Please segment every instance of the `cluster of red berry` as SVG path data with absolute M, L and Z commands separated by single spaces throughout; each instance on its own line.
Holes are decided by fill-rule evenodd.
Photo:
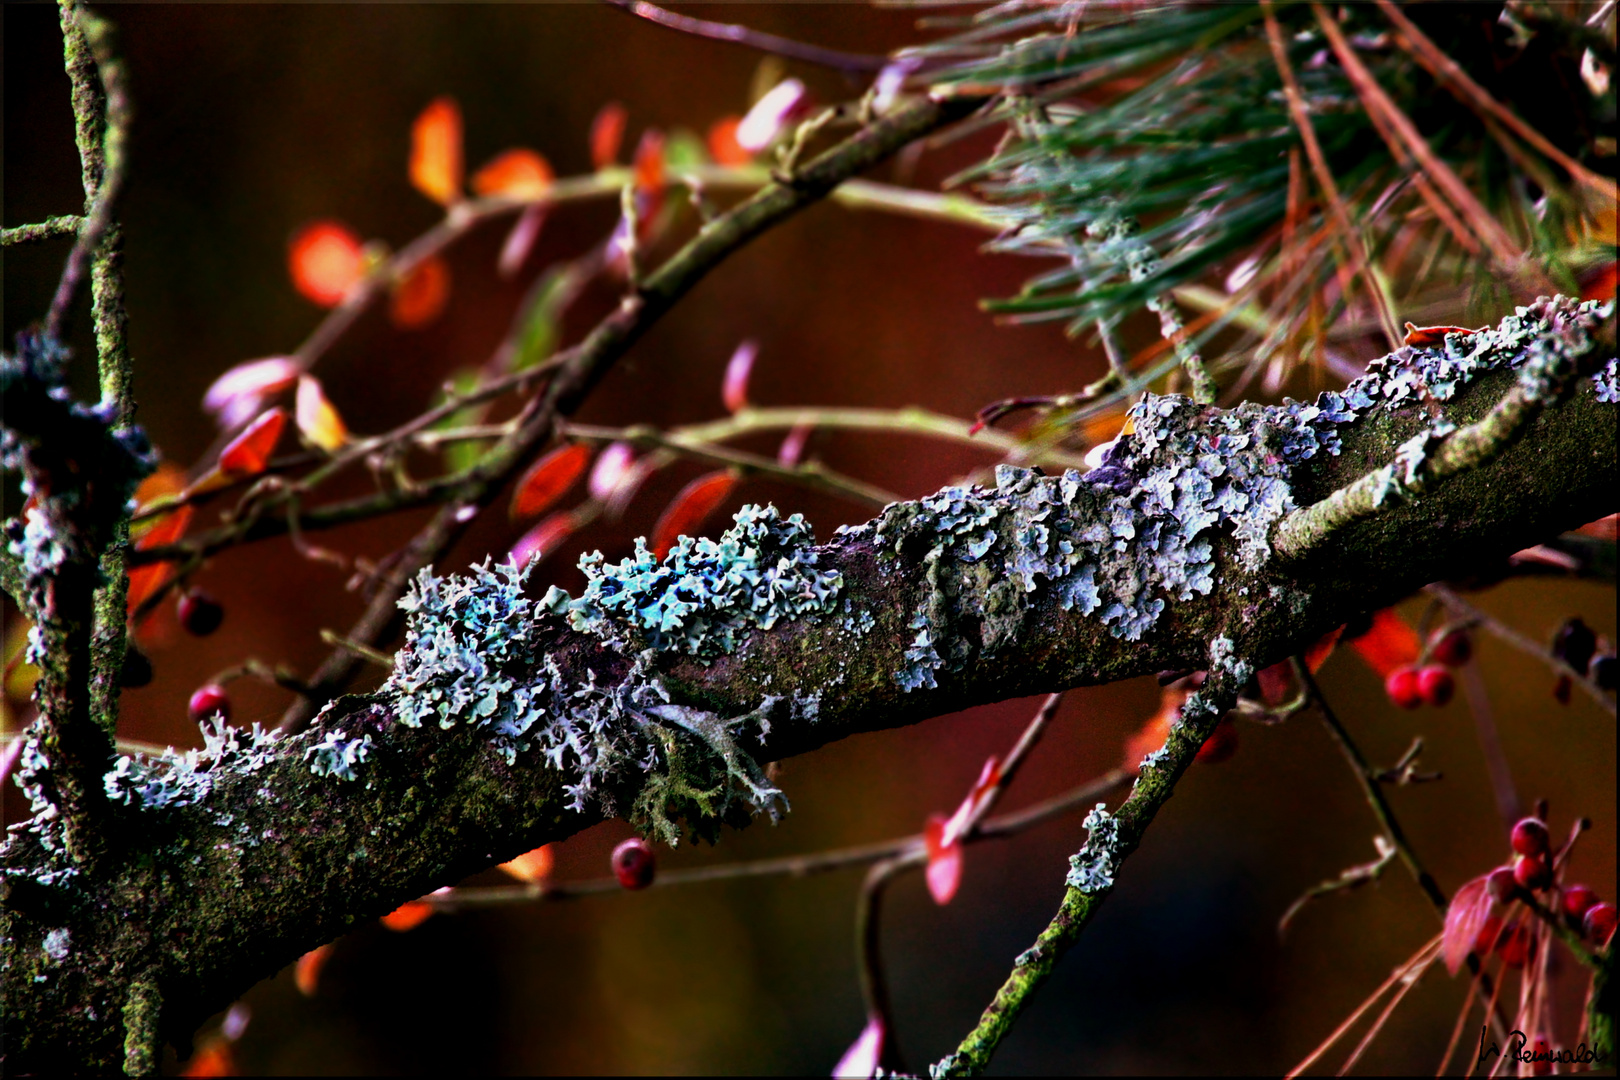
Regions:
M 1617 917 L 1616 905 L 1602 901 L 1596 891 L 1584 884 L 1560 886 L 1554 871 L 1559 861 L 1550 848 L 1550 834 L 1543 819 L 1529 816 L 1514 824 L 1509 839 L 1515 855 L 1512 862 L 1491 872 L 1486 879 L 1490 896 L 1503 906 L 1519 901 L 1549 900 L 1553 916 L 1563 918 L 1566 925 L 1600 948 L 1606 946 L 1615 932 Z M 1529 920 L 1516 918 L 1506 923 L 1494 914 L 1484 924 L 1475 940 L 1474 951 L 1483 956 L 1494 950 L 1508 967 L 1521 968 L 1535 955 L 1535 940 Z
M 1620 664 L 1610 642 L 1596 634 L 1578 615 L 1566 621 L 1555 634 L 1551 649 L 1552 655 L 1568 664 L 1571 669 L 1595 683 L 1600 689 L 1613 691 L 1620 682 Z M 1559 701 L 1567 704 L 1570 694 L 1570 681 L 1567 675 L 1558 681 L 1554 692 Z
M 1398 707 L 1414 710 L 1424 704 L 1439 707 L 1448 703 L 1455 693 L 1455 681 L 1449 669 L 1459 667 L 1468 662 L 1472 652 L 1471 642 L 1465 630 L 1457 629 L 1443 634 L 1432 640 L 1426 651 L 1428 662 L 1401 666 L 1388 675 L 1385 683 L 1386 693 Z

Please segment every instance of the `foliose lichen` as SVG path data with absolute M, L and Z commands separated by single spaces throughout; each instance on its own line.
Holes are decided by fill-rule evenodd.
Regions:
M 1120 825 L 1118 819 L 1106 810 L 1106 803 L 1098 803 L 1082 822 L 1088 834 L 1087 840 L 1079 852 L 1069 858 L 1070 869 L 1065 878 L 1066 884 L 1088 895 L 1105 891 L 1113 886 L 1115 873 L 1123 855 L 1120 849 Z
M 893 680 L 907 690 L 936 687 L 941 670 L 960 670 L 975 652 L 987 659 L 1019 639 L 1027 611 L 1046 600 L 1100 619 L 1115 637 L 1138 641 L 1154 627 L 1170 602 L 1210 594 L 1221 579 L 1215 554 L 1218 538 L 1229 537 L 1232 562 L 1247 572 L 1260 569 L 1271 558 L 1271 528 L 1295 506 L 1295 470 L 1315 457 L 1342 453 L 1341 428 L 1377 409 L 1392 409 L 1421 398 L 1448 401 L 1467 383 L 1492 370 L 1515 367 L 1523 380 L 1548 382 L 1591 348 L 1591 333 L 1610 306 L 1557 298 L 1520 308 L 1496 328 L 1471 334 L 1452 333 L 1432 347 L 1406 347 L 1369 366 L 1368 372 L 1341 391 L 1323 392 L 1312 404 L 1286 400 L 1279 406 L 1244 405 L 1225 411 L 1202 407 L 1183 397 L 1147 394 L 1129 411 L 1133 433 L 1116 441 L 1097 468 L 1083 474 L 1071 469 L 1059 478 L 1002 464 L 991 489 L 950 487 L 915 503 L 891 504 L 877 521 L 849 532 L 870 535 L 881 555 L 920 557 L 926 589 L 907 621 L 909 642 Z M 1428 454 L 1455 427 L 1442 417 L 1403 445 L 1386 472 L 1385 498 L 1411 498 L 1421 489 Z
M 198 726 L 205 742 L 203 747 L 149 756 L 143 753 L 120 755 L 102 779 L 108 800 L 142 809 L 187 806 L 203 800 L 227 771 L 239 774 L 257 772 L 272 761 L 281 747 L 278 732 L 264 729 L 256 722 L 250 729 L 233 728 L 218 717 L 203 719 Z
M 335 776 L 343 780 L 352 781 L 359 778 L 355 768 L 365 762 L 372 748 L 372 739 L 370 733 L 363 733 L 359 738 L 350 738 L 343 729 L 327 730 L 320 741 L 305 749 L 304 756 L 309 763 L 311 773 L 320 776 Z

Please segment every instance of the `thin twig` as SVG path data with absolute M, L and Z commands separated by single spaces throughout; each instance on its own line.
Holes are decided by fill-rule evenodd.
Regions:
M 62 236 L 75 235 L 82 227 L 86 219 L 82 215 L 53 215 L 41 222 L 9 228 L 0 229 L 0 246 L 9 246 L 34 243 Z
M 698 37 L 739 45 L 753 50 L 835 69 L 848 74 L 876 73 L 891 65 L 890 59 L 883 56 L 850 53 L 808 44 L 752 29 L 742 25 L 715 22 L 674 13 L 642 0 L 602 0 L 607 4 L 629 14 L 667 28 Z

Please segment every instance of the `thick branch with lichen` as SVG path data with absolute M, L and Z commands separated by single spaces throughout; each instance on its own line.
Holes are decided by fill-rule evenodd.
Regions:
M 684 541 L 665 560 L 585 561 L 586 591 L 528 596 L 516 571 L 417 581 L 410 595 L 408 641 L 380 693 L 334 701 L 306 732 L 284 737 L 209 728 L 206 749 L 184 757 L 120 758 L 105 780 L 108 796 L 132 822 L 118 866 L 86 877 L 50 848 L 54 825 L 41 819 L 13 829 L 0 856 L 2 931 L 11 944 L 4 999 L 15 1069 L 110 1066 L 123 1058 L 117 1006 L 134 976 L 149 971 L 161 995 L 163 1035 L 173 1041 L 255 981 L 363 919 L 616 813 L 666 836 L 706 832 L 783 801 L 757 766 L 857 733 L 906 724 L 980 703 L 1165 670 L 1210 667 L 1212 650 L 1256 667 L 1284 658 L 1352 615 L 1616 509 L 1616 419 L 1612 365 L 1545 410 L 1497 457 L 1342 527 L 1333 543 L 1281 560 L 1268 539 L 1278 521 L 1371 470 L 1436 423 L 1431 406 L 1461 428 L 1489 414 L 1538 350 L 1590 350 L 1598 312 L 1562 301 L 1532 305 L 1499 326 L 1466 372 L 1436 365 L 1457 348 L 1403 349 L 1354 387 L 1307 404 L 1210 410 L 1180 398 L 1147 397 L 1135 412 L 1135 428 L 1092 473 L 1055 477 L 1003 466 L 993 488 L 947 489 L 815 545 L 804 522 L 753 507 L 718 541 Z

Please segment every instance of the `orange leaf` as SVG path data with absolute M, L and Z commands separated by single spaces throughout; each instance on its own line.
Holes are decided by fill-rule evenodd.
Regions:
M 471 179 L 472 190 L 480 196 L 505 196 L 522 199 L 534 199 L 543 196 L 555 181 L 554 171 L 544 157 L 535 151 L 525 148 L 516 148 L 505 151 L 484 165 Z
M 930 893 L 936 903 L 943 906 L 951 901 L 959 887 L 962 875 L 963 863 L 962 845 L 958 839 L 946 839 L 948 822 L 938 815 L 931 815 L 927 822 L 924 835 L 927 858 L 925 875 Z
M 563 511 L 548 516 L 524 534 L 510 549 L 508 559 L 518 567 L 527 566 L 531 560 L 543 559 L 553 553 L 559 545 L 579 528 L 579 520 L 572 511 Z
M 1616 296 L 1619 265 L 1616 261 L 1611 261 L 1581 275 L 1580 280 L 1582 300 L 1613 300 Z M 1610 243 L 1614 242 L 1611 234 Z
M 1138 774 L 1142 759 L 1163 747 L 1187 697 L 1187 691 L 1165 686 L 1161 692 L 1160 710 L 1149 718 L 1139 730 L 1126 741 L 1123 763 L 1122 767 L 1134 774 Z
M 1489 917 L 1493 899 L 1488 888 L 1488 876 L 1480 876 L 1459 887 L 1446 912 L 1442 939 L 1444 959 L 1449 972 L 1455 975 L 1472 949 L 1476 938 Z
M 194 513 L 192 505 L 184 505 L 150 523 L 135 542 L 136 547 L 143 550 L 161 547 L 178 542 L 184 535 Z M 133 568 L 128 574 L 127 611 L 131 616 L 146 599 L 155 593 L 172 572 L 172 567 L 164 563 L 155 563 Z
M 735 413 L 747 406 L 747 388 L 752 367 L 758 351 L 758 344 L 752 340 L 744 340 L 736 348 L 727 366 L 723 380 L 722 399 L 728 411 Z
M 429 324 L 439 317 L 446 307 L 450 293 L 450 271 L 446 262 L 438 255 L 430 255 L 418 262 L 403 278 L 395 283 L 391 294 L 390 317 L 394 325 L 403 329 L 416 329 Z
M 318 379 L 308 375 L 301 375 L 298 380 L 296 399 L 296 422 L 300 432 L 308 442 L 328 452 L 336 451 L 348 441 L 349 433 L 340 415 L 327 398 Z
M 446 207 L 458 202 L 462 196 L 463 164 L 463 142 L 461 113 L 454 99 L 447 96 L 434 99 L 413 122 L 409 170 L 410 181 L 424 195 Z
M 299 991 L 306 997 L 313 997 L 317 991 L 320 974 L 333 948 L 333 944 L 329 943 L 311 950 L 300 957 L 295 966 L 295 983 Z
M 505 863 L 499 864 L 499 868 L 519 880 L 533 884 L 540 884 L 549 877 L 554 865 L 554 845 L 546 844 Z
M 710 154 L 717 164 L 729 167 L 742 167 L 752 162 L 752 155 L 737 142 L 737 131 L 741 118 L 736 116 L 729 116 L 715 122 L 708 131 L 707 143 Z
M 396 932 L 405 932 L 415 928 L 434 914 L 433 904 L 420 900 L 414 900 L 405 903 L 394 911 L 382 917 L 381 922 L 387 928 Z
M 654 529 L 652 547 L 656 558 L 663 560 L 679 536 L 697 530 L 703 522 L 733 491 L 739 479 L 737 474 L 729 470 L 718 470 L 696 478 L 682 489 L 661 515 Z
M 568 491 L 583 473 L 592 456 L 591 447 L 581 443 L 571 443 L 556 448 L 537 461 L 522 477 L 515 488 L 510 508 L 510 517 L 514 520 L 526 520 L 537 516 L 549 508 Z
M 229 1042 L 219 1039 L 212 1042 L 197 1052 L 186 1065 L 179 1075 L 186 1077 L 225 1077 L 239 1075 Z
M 287 419 L 286 411 L 278 407 L 264 412 L 224 448 L 219 457 L 218 470 L 229 478 L 239 478 L 256 475 L 264 471 L 279 439 Z
M 589 136 L 591 160 L 598 171 L 608 168 L 615 163 L 626 125 L 627 113 L 623 106 L 616 102 L 609 102 L 600 109 L 593 121 Z
M 138 510 L 146 510 L 155 503 L 179 495 L 185 488 L 185 471 L 171 462 L 163 462 L 154 472 L 141 481 L 136 490 L 134 498 Z M 163 515 L 131 524 L 131 539 L 140 547 L 142 538 L 173 515 Z
M 306 298 L 323 307 L 333 307 L 343 302 L 353 289 L 365 276 L 365 260 L 360 239 L 351 229 L 336 221 L 325 220 L 312 223 L 295 234 L 289 245 L 289 271 L 295 288 Z
M 1335 649 L 1344 628 L 1341 626 L 1324 635 L 1315 642 L 1306 650 L 1304 661 L 1309 671 L 1313 674 L 1319 671 L 1322 666 Z
M 633 167 L 634 183 L 637 191 L 656 199 L 663 194 L 667 186 L 667 178 L 665 164 L 665 139 L 662 133 L 653 128 L 643 132 L 635 153 Z
M 1362 658 L 1380 677 L 1385 679 L 1397 669 L 1413 664 L 1421 651 L 1421 645 L 1415 632 L 1391 607 L 1373 613 L 1371 629 L 1349 643 Z
M 1404 345 L 1418 347 L 1436 347 L 1444 344 L 1445 337 L 1449 334 L 1472 335 L 1481 331 L 1469 328 L 1454 326 L 1440 326 L 1418 327 L 1409 322 L 1405 322 Z

